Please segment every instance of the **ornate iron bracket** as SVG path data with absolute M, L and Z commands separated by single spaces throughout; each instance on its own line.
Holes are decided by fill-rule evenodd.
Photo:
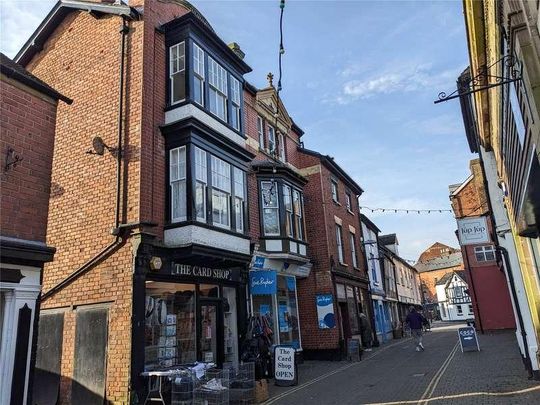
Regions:
M 507 55 L 488 66 L 483 66 L 479 68 L 476 76 L 472 77 L 468 80 L 462 81 L 458 81 L 458 89 L 447 95 L 445 91 L 438 94 L 438 99 L 434 101 L 435 104 L 443 102 L 463 96 L 485 90 L 490 88 L 507 84 L 522 80 L 523 72 L 523 66 L 516 56 L 511 55 Z M 502 66 L 503 76 L 491 74 L 492 69 L 496 71 L 497 66 Z
M 8 147 L 7 151 L 5 164 L 4 168 L 4 172 L 8 172 L 11 169 L 15 168 L 19 162 L 20 162 L 24 159 L 18 155 L 13 148 L 9 147 Z

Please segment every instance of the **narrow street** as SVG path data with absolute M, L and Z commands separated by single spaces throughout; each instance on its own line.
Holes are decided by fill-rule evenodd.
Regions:
M 295 388 L 271 387 L 272 397 L 266 404 L 368 404 L 372 405 L 409 404 L 525 404 L 540 403 L 540 384 L 526 378 L 516 346 L 512 343 L 515 339 L 514 333 L 508 332 L 479 336 L 480 352 L 461 352 L 456 334 L 458 325 L 439 324 L 424 336 L 425 352 L 415 352 L 411 339 L 391 342 L 366 355 L 361 362 L 353 363 L 306 362 L 299 367 L 300 383 Z M 307 373 L 310 377 L 302 379 L 302 373 Z M 316 376 L 317 369 L 326 370 Z

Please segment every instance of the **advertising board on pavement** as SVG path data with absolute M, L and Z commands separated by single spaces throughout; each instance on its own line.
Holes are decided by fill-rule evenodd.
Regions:
M 471 348 L 475 350 L 480 351 L 477 335 L 474 327 L 463 327 L 458 329 L 458 336 L 462 352 L 466 351 L 466 350 Z
M 276 345 L 274 351 L 274 373 L 275 385 L 280 386 L 292 386 L 298 384 L 298 376 L 296 360 L 295 356 L 296 350 L 294 347 L 285 345 Z

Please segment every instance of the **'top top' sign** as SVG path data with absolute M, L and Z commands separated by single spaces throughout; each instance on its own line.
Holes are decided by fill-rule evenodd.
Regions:
M 490 242 L 486 219 L 485 217 L 476 217 L 472 218 L 465 218 L 457 220 L 458 226 L 459 240 L 461 245 L 469 245 L 482 243 L 486 243 Z

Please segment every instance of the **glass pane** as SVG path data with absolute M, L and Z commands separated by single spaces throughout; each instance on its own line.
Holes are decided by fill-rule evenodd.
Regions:
M 195 286 L 190 284 L 167 283 L 147 281 L 146 286 L 145 311 L 145 370 L 161 367 L 168 367 L 178 364 L 183 364 L 196 361 L 196 335 L 195 300 Z
M 186 184 L 185 180 L 181 180 L 175 182 L 171 184 L 171 220 L 186 220 Z
M 212 192 L 212 204 L 213 220 L 214 224 L 218 224 L 226 226 L 229 226 L 229 201 L 228 194 L 214 189 Z
M 183 70 L 172 75 L 171 76 L 171 99 L 173 103 L 180 101 L 185 99 L 185 71 Z
M 278 208 L 277 183 L 273 182 L 261 182 L 263 206 L 266 207 L 273 207 Z
M 206 216 L 206 188 L 204 184 L 198 181 L 196 184 L 195 200 L 196 218 L 199 220 L 205 220 Z
M 236 230 L 241 231 L 243 231 L 243 202 L 240 198 L 235 198 L 235 216 Z
M 223 308 L 224 340 L 224 362 L 231 362 L 237 366 L 238 361 L 238 337 L 237 324 L 236 301 L 236 289 L 231 287 L 223 287 Z
M 219 298 L 219 288 L 217 285 L 207 284 L 200 284 L 199 287 L 199 292 L 201 297 L 210 297 Z
M 203 362 L 217 362 L 217 309 L 216 305 L 201 305 L 201 330 L 200 345 L 201 355 L 200 357 Z
M 196 76 L 194 78 L 193 99 L 196 102 L 201 105 L 204 105 L 203 98 L 203 84 L 204 84 L 203 80 Z
M 277 209 L 268 208 L 264 208 L 263 213 L 264 233 L 267 235 L 277 235 L 280 233 L 279 226 L 279 218 Z
M 298 317 L 298 312 L 296 298 L 296 280 L 294 276 L 278 276 L 278 292 L 277 296 L 278 306 L 278 323 L 280 340 L 280 344 L 290 344 L 297 348 L 300 348 L 300 337 Z

